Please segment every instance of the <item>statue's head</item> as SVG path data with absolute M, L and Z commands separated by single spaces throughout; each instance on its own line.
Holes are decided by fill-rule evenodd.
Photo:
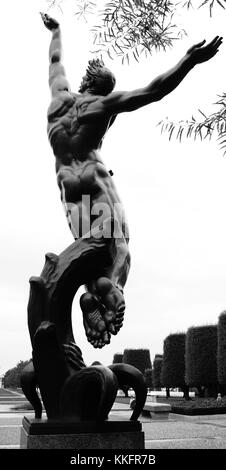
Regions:
M 100 59 L 93 59 L 88 62 L 88 66 L 86 71 L 86 75 L 83 78 L 79 90 L 80 94 L 87 90 L 91 93 L 105 96 L 112 92 L 114 88 L 116 81 L 115 77 L 109 69 L 105 67 L 104 62 Z

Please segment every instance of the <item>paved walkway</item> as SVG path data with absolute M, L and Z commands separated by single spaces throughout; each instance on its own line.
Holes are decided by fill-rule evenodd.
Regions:
M 142 424 L 143 431 L 145 432 L 145 448 L 148 449 L 226 449 L 226 414 L 222 415 L 192 416 L 186 416 L 170 413 L 170 418 L 166 420 L 160 419 L 156 420 L 148 417 L 139 417 Z M 112 414 L 114 418 L 123 419 L 129 419 L 131 412 L 128 408 L 128 406 L 120 403 L 115 403 Z
M 146 417 L 141 417 L 142 426 L 145 433 L 145 449 L 226 449 L 226 415 L 193 416 L 194 417 L 171 414 L 169 420 L 157 420 Z M 11 410 L 12 404 L 8 402 L 5 407 L 5 412 L 0 412 L 0 449 L 15 448 L 19 448 L 20 434 L 20 428 L 24 414 L 34 416 L 32 412 L 15 412 Z M 129 419 L 131 412 L 127 404 L 115 403 L 111 415 L 112 419 L 119 419 L 117 420 Z

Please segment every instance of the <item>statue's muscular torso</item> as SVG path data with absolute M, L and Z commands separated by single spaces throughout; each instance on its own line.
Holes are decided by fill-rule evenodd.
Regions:
M 111 204 L 119 201 L 112 179 L 101 160 L 99 153 L 103 138 L 110 125 L 111 117 L 101 116 L 90 116 L 88 112 L 90 104 L 93 107 L 99 98 L 98 96 L 77 94 L 70 93 L 66 91 L 57 95 L 52 101 L 48 110 L 48 136 L 56 158 L 56 168 L 58 184 L 61 190 L 64 188 L 64 196 L 67 203 L 80 203 L 83 194 L 89 194 L 93 200 L 97 199 Z

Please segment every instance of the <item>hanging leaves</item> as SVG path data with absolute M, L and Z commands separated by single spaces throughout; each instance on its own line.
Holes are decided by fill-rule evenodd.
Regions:
M 201 140 L 212 137 L 214 133 L 218 134 L 217 140 L 218 140 L 221 150 L 223 150 L 223 154 L 226 155 L 226 93 L 221 94 L 223 95 L 219 95 L 219 99 L 215 104 L 221 107 L 219 110 L 207 116 L 200 110 L 198 110 L 202 117 L 202 121 L 197 120 L 192 116 L 190 121 L 186 120 L 184 121 L 182 120 L 177 123 L 172 122 L 167 119 L 158 123 L 161 127 L 161 133 L 168 132 L 170 141 L 174 133 L 179 141 L 181 141 L 183 135 L 188 138 L 188 137 L 199 138 Z
M 211 14 L 215 5 L 225 8 L 226 0 L 199 0 L 198 5 L 196 0 L 113 0 L 105 2 L 101 11 L 99 0 L 74 0 L 75 11 L 74 13 L 78 20 L 83 19 L 86 21 L 93 15 L 93 23 L 96 25 L 92 27 L 91 31 L 93 35 L 93 53 L 106 53 L 110 59 L 120 55 L 122 62 L 128 62 L 132 58 L 138 61 L 141 55 L 147 56 L 154 50 L 165 50 L 173 45 L 174 41 L 180 39 L 186 33 L 184 29 L 175 24 L 175 16 L 181 7 L 186 9 L 208 6 Z M 46 0 L 49 5 L 49 8 L 58 6 L 61 10 L 65 0 Z
M 210 16 L 212 16 L 213 8 L 217 5 L 218 5 L 224 9 L 225 9 L 226 5 L 226 0 L 203 0 L 198 6 L 198 8 L 200 8 L 204 6 L 208 6 L 209 8 Z M 183 5 L 183 7 L 187 7 L 187 9 L 194 6 L 194 4 L 197 8 L 196 0 L 186 0 Z
M 210 16 L 212 16 L 213 8 L 215 6 L 218 4 L 221 7 L 225 9 L 226 4 L 226 0 L 204 0 L 199 7 L 200 9 L 200 7 L 208 5 L 209 6 Z
M 100 14 L 100 25 L 93 27 L 94 40 L 94 44 L 105 52 L 111 57 L 116 54 L 122 58 L 122 62 L 129 61 L 131 55 L 137 62 L 142 54 L 151 54 L 152 50 L 165 49 L 171 46 L 174 40 L 179 38 L 185 31 L 181 30 L 173 23 L 173 16 L 176 10 L 176 5 L 174 1 L 168 0 L 157 0 L 153 1 L 137 0 L 112 0 L 111 2 L 107 2 L 104 9 Z
M 75 15 L 76 15 L 78 20 L 82 18 L 83 19 L 86 21 L 87 21 L 87 16 L 96 12 L 96 8 L 97 8 L 96 2 L 91 1 L 87 0 L 77 0 L 76 3 L 76 8 Z

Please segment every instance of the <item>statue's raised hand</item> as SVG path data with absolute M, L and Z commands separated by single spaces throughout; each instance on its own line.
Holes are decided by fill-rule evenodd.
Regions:
M 213 57 L 214 57 L 223 41 L 223 37 L 216 36 L 213 40 L 204 46 L 205 42 L 206 44 L 206 39 L 201 42 L 193 46 L 187 51 L 187 55 L 189 55 L 191 60 L 196 64 L 201 63 L 207 61 Z
M 59 23 L 54 19 L 47 14 L 41 12 L 40 14 L 44 24 L 48 30 L 53 31 L 59 28 Z

